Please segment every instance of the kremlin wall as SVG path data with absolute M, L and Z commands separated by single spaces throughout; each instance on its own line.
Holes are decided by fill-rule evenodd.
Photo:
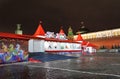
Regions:
M 114 47 L 120 47 L 120 28 L 116 29 L 114 29 L 101 31 L 88 33 L 82 34 L 81 35 L 83 39 L 92 43 L 98 46 L 97 49 L 98 49 L 104 46 L 104 48 L 110 49 Z
M 113 46 L 118 47 L 120 46 L 120 27 L 119 29 L 115 29 L 102 31 L 90 33 L 84 34 L 82 34 L 83 39 L 87 40 L 88 41 L 97 45 L 98 47 L 99 48 L 103 46 L 106 48 L 111 49 Z
M 94 32 L 90 32 L 90 30 L 86 28 L 85 27 L 84 22 L 81 22 L 81 25 L 79 26 L 81 26 L 79 30 L 77 31 L 79 32 L 76 32 L 77 35 L 74 36 L 74 39 L 76 39 L 78 34 L 81 34 L 81 35 L 83 39 L 83 40 L 88 41 L 93 44 L 97 46 L 96 50 L 97 49 L 120 49 L 120 28 L 113 29 L 100 31 Z

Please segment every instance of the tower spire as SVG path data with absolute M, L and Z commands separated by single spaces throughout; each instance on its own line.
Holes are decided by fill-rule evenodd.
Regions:
M 17 24 L 17 29 L 15 30 L 15 34 L 23 34 L 23 31 L 21 29 L 21 24 Z
M 44 37 L 45 36 L 45 32 L 41 24 L 42 22 L 41 20 L 36 31 L 34 34 L 34 36 L 39 37 Z

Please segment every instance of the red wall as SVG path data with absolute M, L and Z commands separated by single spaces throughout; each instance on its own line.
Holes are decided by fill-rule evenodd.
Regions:
M 85 41 L 88 41 L 98 46 L 98 48 L 99 48 L 104 45 L 106 47 L 110 49 L 113 45 L 119 45 L 120 47 L 120 36 L 116 36 L 118 37 L 113 37 L 105 38 L 101 38 L 97 39 L 99 38 L 93 39 L 89 39 Z

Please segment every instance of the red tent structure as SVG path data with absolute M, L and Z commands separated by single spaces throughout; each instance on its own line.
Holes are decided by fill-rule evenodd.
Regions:
M 90 43 L 87 45 L 95 48 L 98 47 L 94 44 Z
M 83 40 L 82 36 L 80 35 L 82 34 L 78 34 L 76 41 L 80 42 L 79 41 L 82 43 L 82 46 L 86 46 L 87 47 L 88 46 L 93 47 L 97 47 L 97 46 L 87 41 Z
M 33 36 L 37 37 L 41 36 L 45 36 L 45 32 L 41 24 L 40 23 L 36 31 Z
M 82 43 L 83 39 L 82 37 L 81 34 L 78 34 L 76 41 L 81 41 Z
M 83 41 L 82 44 L 84 46 L 89 47 L 87 46 L 95 48 L 98 47 L 96 45 L 86 41 Z
M 82 36 L 79 34 L 78 35 L 76 41 L 81 42 L 82 46 L 82 54 L 85 55 L 89 55 L 95 53 L 97 51 L 95 49 L 97 46 L 87 41 L 83 40 Z
M 65 34 L 62 28 L 61 27 L 59 34 L 63 34 L 61 35 Z

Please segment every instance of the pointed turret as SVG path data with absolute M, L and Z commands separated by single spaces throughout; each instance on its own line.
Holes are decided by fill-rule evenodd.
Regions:
M 17 24 L 17 29 L 15 30 L 15 34 L 21 34 L 22 36 L 23 32 L 21 29 L 21 24 Z
M 63 34 L 61 35 L 65 34 L 62 28 L 61 27 L 59 34 Z
M 77 41 L 83 41 L 83 39 L 81 35 L 82 34 L 78 34 Z
M 39 24 L 37 29 L 35 33 L 34 34 L 35 37 L 43 37 L 44 38 L 45 37 L 45 33 L 44 29 L 43 29 L 41 24 Z
M 59 34 L 59 39 L 64 40 L 66 40 L 66 35 L 61 27 Z
M 81 41 L 82 43 L 83 39 L 82 37 L 81 34 L 78 34 L 76 41 Z

